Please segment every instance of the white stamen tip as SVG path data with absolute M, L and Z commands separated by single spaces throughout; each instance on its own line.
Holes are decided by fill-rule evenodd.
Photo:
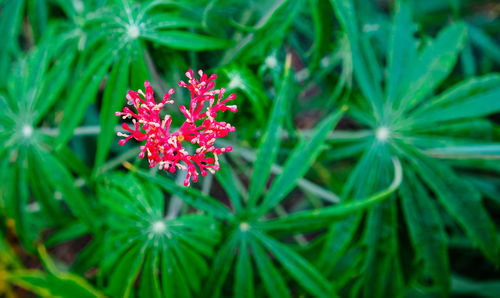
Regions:
M 127 26 L 127 35 L 132 39 L 137 39 L 135 38 L 139 37 L 140 33 L 139 27 L 136 25 L 135 24 Z
M 54 199 L 59 200 L 61 200 L 63 197 L 62 193 L 59 191 L 55 191 L 54 194 Z
M 389 139 L 390 132 L 388 128 L 384 126 L 380 126 L 382 127 L 377 128 L 376 133 L 375 131 L 376 137 L 377 139 L 382 142 L 387 141 L 388 137 Z
M 243 85 L 244 84 L 242 79 L 240 75 L 234 75 L 236 76 L 232 77 L 229 83 L 228 88 L 230 89 L 234 89 L 238 87 Z
M 166 231 L 166 226 L 164 222 L 160 220 L 153 223 L 151 228 L 153 232 L 158 233 L 156 234 L 162 233 Z
M 32 135 L 33 131 L 33 127 L 31 125 L 27 124 L 25 124 L 22 128 L 22 133 L 24 137 L 28 138 Z
M 265 63 L 269 68 L 273 69 L 277 66 L 278 62 L 276 58 L 273 56 L 268 56 L 267 58 L 266 56 Z
M 250 229 L 250 225 L 246 222 L 241 222 L 239 226 L 240 231 L 244 232 L 249 230 Z

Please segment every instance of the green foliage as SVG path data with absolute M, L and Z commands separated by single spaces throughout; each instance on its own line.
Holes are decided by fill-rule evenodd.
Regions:
M 459 23 L 448 26 L 441 31 L 434 40 L 417 47 L 408 2 L 400 1 L 396 8 L 388 58 L 385 97 L 378 98 L 382 86 L 374 86 L 380 69 L 370 75 L 370 57 L 375 57 L 377 53 L 352 52 L 354 62 L 359 61 L 360 67 L 354 71 L 363 73 L 356 76 L 360 86 L 365 86 L 362 90 L 366 103 L 362 100 L 353 103 L 356 114 L 351 114 L 355 118 L 362 116 L 374 133 L 365 144 L 365 156 L 369 160 L 360 162 L 360 171 L 371 165 L 370 174 L 375 176 L 374 186 L 382 184 L 386 176 L 384 167 L 373 167 L 373 164 L 382 162 L 388 154 L 399 156 L 405 169 L 405 180 L 399 194 L 416 257 L 422 260 L 425 269 L 423 273 L 442 294 L 447 294 L 449 287 L 449 275 L 446 236 L 435 205 L 428 197 L 431 191 L 448 213 L 460 224 L 471 239 L 493 263 L 498 263 L 498 237 L 493 223 L 481 202 L 481 195 L 472 185 L 458 176 L 452 169 L 453 163 L 426 156 L 420 150 L 431 150 L 444 142 L 447 149 L 460 144 L 477 144 L 481 146 L 490 139 L 480 140 L 461 135 L 462 131 L 458 130 L 449 135 L 447 131 L 438 131 L 441 125 L 465 126 L 472 119 L 500 111 L 493 99 L 500 90 L 494 76 L 487 76 L 466 82 L 435 95 L 435 90 L 451 71 L 465 38 L 465 26 Z M 395 281 L 403 278 L 397 251 L 396 219 L 389 219 L 396 215 L 394 202 L 391 209 L 382 210 L 382 205 L 375 207 L 366 223 L 367 250 L 366 278 L 371 278 L 367 283 L 379 289 L 366 288 L 365 295 L 382 296 L 394 290 Z M 352 48 L 362 48 L 353 7 L 348 1 L 334 1 L 337 15 L 348 33 Z M 394 266 L 390 281 L 385 281 L 386 277 L 377 273 L 388 271 L 386 266 Z M 471 154 L 488 159 L 477 146 Z M 362 183 L 363 176 L 351 176 L 355 184 Z M 380 251 L 376 251 L 381 242 L 386 242 L 386 247 Z M 386 258 L 391 265 L 380 263 L 380 258 Z M 380 232 L 387 229 L 387 237 L 380 237 Z M 350 238 L 354 237 L 356 230 L 352 229 Z M 377 235 L 373 242 L 370 233 Z M 370 254 L 374 259 L 371 263 Z
M 44 297 L 339 297 L 465 296 L 496 297 L 498 290 L 500 186 L 500 74 L 500 55 L 498 5 L 490 1 L 440 1 L 280 0 L 251 2 L 235 0 L 188 1 L 150 0 L 0 0 L 0 30 L 4 33 L 0 59 L 0 296 L 13 297 L 29 292 Z M 219 156 L 222 169 L 189 187 L 183 187 L 184 171 L 173 173 L 150 168 L 138 156 L 140 143 L 133 141 L 118 146 L 119 118 L 113 114 L 126 104 L 126 91 L 140 89 L 148 79 L 159 97 L 178 84 L 188 68 L 218 74 L 217 86 L 237 95 L 238 113 L 222 116 L 237 129 L 215 144 L 234 148 Z M 186 105 L 188 93 L 175 92 L 175 104 L 165 107 L 175 128 L 183 121 L 177 105 Z

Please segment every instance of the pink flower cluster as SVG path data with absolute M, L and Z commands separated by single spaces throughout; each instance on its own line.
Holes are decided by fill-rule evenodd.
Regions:
M 145 95 L 141 89 L 137 92 L 129 91 L 126 97 L 129 104 L 135 107 L 137 114 L 127 107 L 121 112 L 116 112 L 115 116 L 121 116 L 125 119 L 132 118 L 133 128 L 129 128 L 129 124 L 123 123 L 122 128 L 129 132 L 129 135 L 118 131 L 117 135 L 125 138 L 120 140 L 118 144 L 123 145 L 133 137 L 138 141 L 146 141 L 145 145 L 140 147 L 141 151 L 138 157 L 143 158 L 147 154 L 151 169 L 158 163 L 160 170 L 168 170 L 174 173 L 176 169 L 187 170 L 187 175 L 183 185 L 190 186 L 190 179 L 196 182 L 198 178 L 198 168 L 202 176 L 207 176 L 207 171 L 213 174 L 220 168 L 218 158 L 218 154 L 231 151 L 232 147 L 215 148 L 214 143 L 218 137 L 225 137 L 230 132 L 234 132 L 235 128 L 228 123 L 216 121 L 217 112 L 229 110 L 237 113 L 237 105 L 226 105 L 227 102 L 232 100 L 237 96 L 233 93 L 224 99 L 224 88 L 214 90 L 216 75 L 212 74 L 209 78 L 201 69 L 198 73 L 201 79 L 195 79 L 192 69 L 185 73 L 189 80 L 187 84 L 180 80 L 179 86 L 187 88 L 191 94 L 191 102 L 188 108 L 183 105 L 179 106 L 186 119 L 177 131 L 170 134 L 169 130 L 172 120 L 171 116 L 167 114 L 161 119 L 160 112 L 164 105 L 174 103 L 170 98 L 175 89 L 170 89 L 168 93 L 163 96 L 163 100 L 159 103 L 154 102 L 153 89 L 148 81 L 144 83 L 146 90 Z M 189 153 L 183 145 L 187 142 L 194 144 L 193 153 Z

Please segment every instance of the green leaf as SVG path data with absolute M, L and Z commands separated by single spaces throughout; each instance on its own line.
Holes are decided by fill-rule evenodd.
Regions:
M 302 232 L 316 230 L 332 224 L 332 221 L 341 219 L 372 206 L 383 201 L 398 189 L 402 181 L 402 169 L 399 160 L 393 159 L 394 169 L 394 175 L 392 183 L 385 189 L 372 195 L 365 199 L 358 199 L 353 202 L 347 202 L 336 205 L 320 208 L 322 209 L 302 211 L 282 217 L 261 222 L 257 224 L 267 231 L 279 231 Z
M 68 82 L 71 73 L 70 68 L 75 55 L 71 51 L 58 59 L 56 63 L 50 71 L 43 78 L 42 82 L 40 84 L 40 90 L 36 96 L 34 104 L 35 118 L 32 123 L 38 123 L 46 114 L 46 113 L 60 97 L 61 93 Z
M 109 276 L 109 283 L 105 291 L 115 296 L 126 297 L 133 297 L 133 292 L 134 284 L 139 274 L 145 255 L 140 244 L 137 244 L 120 257 L 120 261 Z
M 231 213 L 229 209 L 221 203 L 213 198 L 195 189 L 178 185 L 173 181 L 159 174 L 155 175 L 152 175 L 142 170 L 134 170 L 134 173 L 152 182 L 157 184 L 168 192 L 179 197 L 187 204 L 199 209 L 207 212 L 219 218 L 227 218 L 231 217 Z
M 309 72 L 314 72 L 318 67 L 321 59 L 327 54 L 329 43 L 329 38 L 330 30 L 332 25 L 332 12 L 329 6 L 328 0 L 309 0 L 308 3 L 310 7 L 311 16 L 313 23 L 314 35 L 313 54 L 309 68 Z
M 67 224 L 55 232 L 50 235 L 45 242 L 45 246 L 51 246 L 59 244 L 65 242 L 70 241 L 83 236 L 89 233 L 88 227 L 83 223 L 78 221 L 74 221 L 73 223 Z
M 500 159 L 500 143 L 487 143 L 485 144 L 469 144 L 453 146 L 453 145 L 445 147 L 433 148 L 424 152 L 427 154 L 436 157 L 450 159 L 493 159 L 497 160 Z
M 77 175 L 82 177 L 86 177 L 90 176 L 90 170 L 87 165 L 87 164 L 82 161 L 68 146 L 61 146 L 58 151 L 58 159 L 63 163 L 68 166 L 69 169 Z M 54 148 L 55 147 L 52 143 L 55 141 L 52 138 L 48 138 L 43 141 L 51 144 Z
M 201 284 L 201 280 L 204 275 L 202 275 L 203 268 L 193 266 L 193 259 L 190 259 L 191 255 L 196 255 L 194 252 L 189 255 L 186 253 L 187 251 L 192 252 L 192 249 L 184 251 L 180 246 L 175 243 L 172 243 L 169 248 L 172 252 L 172 256 L 176 259 L 177 265 L 179 269 L 179 273 L 186 281 L 187 286 L 192 289 L 195 294 L 200 291 Z M 189 239 L 187 239 L 186 243 L 189 243 Z M 201 263 L 205 266 L 205 263 Z
M 32 165 L 27 172 L 30 186 L 32 192 L 35 199 L 40 205 L 41 211 L 47 214 L 55 223 L 60 224 L 65 221 L 69 219 L 67 213 L 58 201 L 54 199 L 54 189 L 50 185 L 45 179 L 40 179 L 40 177 L 44 177 L 44 173 L 37 164 L 33 156 L 29 156 L 29 164 Z
M 35 36 L 35 40 L 39 40 L 42 35 L 46 30 L 48 20 L 48 16 L 47 5 L 46 0 L 35 0 L 33 1 L 28 1 L 27 5 L 28 15 L 31 23 L 31 27 Z
M 192 297 L 184 273 L 180 271 L 179 266 L 175 257 L 173 256 L 171 251 L 165 246 L 163 246 L 162 263 L 162 272 L 166 272 L 162 276 L 163 292 L 166 297 Z
M 298 283 L 311 294 L 316 297 L 333 297 L 337 296 L 333 292 L 331 286 L 328 282 L 313 266 L 292 250 L 286 246 L 263 234 L 258 232 L 253 233 L 260 242 L 276 259 L 291 276 L 293 276 L 297 283 Z
M 274 0 L 256 23 L 251 33 L 244 35 L 239 39 L 237 44 L 227 50 L 221 60 L 221 65 L 225 65 L 236 60 L 249 60 L 257 53 L 265 52 L 263 51 L 269 43 L 279 43 L 283 38 L 286 31 L 303 6 L 304 0 Z
M 72 213 L 83 221 L 91 230 L 95 230 L 99 222 L 91 210 L 89 201 L 80 190 L 75 187 L 73 178 L 64 165 L 61 164 L 55 157 L 48 153 L 41 151 L 34 150 L 37 162 L 36 161 L 36 166 L 40 167 L 48 181 L 54 189 L 59 190 L 62 194 L 65 201 L 71 209 Z
M 354 74 L 363 94 L 372 106 L 375 119 L 379 118 L 382 108 L 381 106 L 383 97 L 380 85 L 377 84 L 374 77 L 370 73 L 369 63 L 362 50 L 369 53 L 369 49 L 362 49 L 362 37 L 359 32 L 358 19 L 352 1 L 346 0 L 331 0 L 336 15 L 341 25 L 346 32 L 349 42 L 351 50 Z
M 443 296 L 447 296 L 450 285 L 450 270 L 448 261 L 447 244 L 447 237 L 438 211 L 421 182 L 412 171 L 408 170 L 405 173 L 406 181 L 400 189 L 402 211 L 405 217 L 411 239 L 418 258 L 423 260 L 426 275 L 431 277 Z
M 226 162 L 226 163 L 222 164 L 219 170 L 216 175 L 214 175 L 218 182 L 220 183 L 228 197 L 236 214 L 242 207 L 241 202 L 241 198 L 236 187 L 235 180 L 239 179 L 236 175 L 231 168 L 230 164 Z
M 8 281 L 15 284 L 20 287 L 43 297 L 80 297 L 84 298 L 97 297 L 103 298 L 106 296 L 95 289 L 84 279 L 74 274 L 60 273 L 56 276 L 48 275 L 38 270 L 18 270 L 7 275 Z
M 411 69 L 410 65 L 414 60 L 417 55 L 416 41 L 413 36 L 415 32 L 415 26 L 412 21 L 412 16 L 410 6 L 406 0 L 396 1 L 394 23 L 392 29 L 392 33 L 390 43 L 390 48 L 387 53 L 388 69 L 386 93 L 386 98 L 388 102 L 393 102 L 399 99 L 403 91 L 402 88 L 405 83 L 405 79 L 408 79 L 409 73 Z
M 469 36 L 472 43 L 479 47 L 489 55 L 489 57 L 498 63 L 500 63 L 500 46 L 492 37 L 487 34 L 481 29 L 471 25 L 467 25 L 467 31 Z
M 462 296 L 469 296 L 491 298 L 495 298 L 500 291 L 500 281 L 496 280 L 482 281 L 474 281 L 460 276 L 454 275 L 452 278 L 452 293 Z
M 2 7 L 2 17 L 0 20 L 0 32 L 2 32 L 3 45 L 0 48 L 0 75 L 3 79 L 1 85 L 4 85 L 5 74 L 10 73 L 6 70 L 10 68 L 11 54 L 18 49 L 17 36 L 20 30 L 22 18 L 23 8 L 25 1 L 17 0 L 8 0 Z
M 254 258 L 258 272 L 258 276 L 260 276 L 269 297 L 291 297 L 291 296 L 285 282 L 280 274 L 274 266 L 272 262 L 267 254 L 264 250 L 259 242 L 255 241 L 250 241 L 250 248 L 254 255 Z
M 255 205 L 259 196 L 263 193 L 271 171 L 271 165 L 275 162 L 279 149 L 281 139 L 280 135 L 286 113 L 286 109 L 290 86 L 290 78 L 291 56 L 287 56 L 285 71 L 279 93 L 273 106 L 266 130 L 261 140 L 254 165 L 250 181 L 248 205 L 253 206 Z
M 107 80 L 106 87 L 104 91 L 103 100 L 100 113 L 100 123 L 101 131 L 98 136 L 97 143 L 97 150 L 95 158 L 94 167 L 96 170 L 101 166 L 105 159 L 113 141 L 116 137 L 115 126 L 120 117 L 115 116 L 113 112 L 120 111 L 125 101 L 124 100 L 127 90 L 127 86 L 129 79 L 129 60 L 128 55 L 124 55 L 115 63 Z
M 414 126 L 435 126 L 435 122 L 440 122 L 461 119 L 465 118 L 485 116 L 500 111 L 500 102 L 498 99 L 500 96 L 500 75 L 492 74 L 481 77 L 469 79 L 456 85 L 437 97 L 432 99 L 426 104 L 416 110 L 412 115 L 412 119 L 415 123 Z
M 43 297 L 49 297 L 51 296 L 49 283 L 48 283 L 46 274 L 38 270 L 19 270 L 14 273 L 12 273 L 7 276 L 8 281 L 16 285 L 29 291 L 37 294 Z
M 362 218 L 362 214 L 358 213 L 359 214 L 352 214 L 333 224 L 330 224 L 330 227 L 326 234 L 323 247 L 319 254 L 318 259 L 316 263 L 317 267 L 321 269 L 321 272 L 330 272 L 335 268 L 338 263 L 342 261 L 350 245 L 352 245 L 354 237 Z
M 246 232 L 242 232 L 240 245 L 236 262 L 236 267 L 234 293 L 234 297 L 254 297 L 254 292 L 253 269 L 251 259 L 249 252 L 249 242 L 253 242 L 252 241 Z
M 130 78 L 129 85 L 130 89 L 136 90 L 143 87 L 145 81 L 152 77 L 151 72 L 148 67 L 146 60 L 149 54 L 144 48 L 140 40 L 136 40 L 132 45 L 131 53 L 133 53 L 130 58 L 130 62 L 129 71 Z
M 466 76 L 469 77 L 475 76 L 477 72 L 477 63 L 476 63 L 472 47 L 470 40 L 469 36 L 468 40 L 468 41 L 465 45 L 460 58 L 461 58 L 461 62 L 463 71 Z M 470 37 L 469 29 L 468 30 L 468 37 L 469 35 Z
M 221 289 L 232 266 L 235 256 L 236 251 L 240 242 L 240 233 L 234 232 L 226 237 L 226 242 L 219 248 L 216 256 L 213 261 L 211 271 L 203 291 L 205 293 L 211 293 L 210 296 L 213 297 L 219 297 L 220 295 Z
M 199 29 L 202 27 L 200 22 L 194 20 L 190 18 L 186 18 L 172 13 L 156 13 L 152 14 L 148 14 L 147 18 L 147 22 L 146 26 L 147 30 L 155 31 L 159 29 L 169 29 L 190 28 L 195 28 Z
M 384 165 L 386 160 L 391 158 L 383 144 L 369 139 L 366 135 L 366 151 L 358 162 L 344 186 L 342 194 L 343 202 L 352 201 L 361 201 L 375 192 L 379 192 L 386 186 L 380 181 L 384 176 L 380 174 Z M 324 270 L 332 270 L 336 263 L 340 260 L 347 249 L 352 243 L 362 219 L 362 213 L 351 213 L 349 216 L 338 222 L 333 222 L 326 239 L 326 243 L 322 251 L 320 260 L 323 260 L 322 266 Z M 396 167 L 399 171 L 399 175 L 393 175 L 400 178 L 393 180 L 393 183 L 402 177 L 400 167 Z
M 403 97 L 399 100 L 399 108 L 406 111 L 418 104 L 424 99 L 447 77 L 454 67 L 459 52 L 463 47 L 465 41 L 466 29 L 464 23 L 457 23 L 448 26 L 441 31 L 435 40 L 424 48 L 411 66 L 412 70 L 407 83 L 406 90 Z
M 222 69 L 230 80 L 227 89 L 229 91 L 241 90 L 246 96 L 252 105 L 253 112 L 255 113 L 257 123 L 264 123 L 266 120 L 266 108 L 270 102 L 264 91 L 264 86 L 251 70 L 245 67 L 239 66 L 234 66 L 229 69 L 225 68 Z M 284 81 L 282 85 L 284 85 Z
M 364 290 L 364 297 L 395 297 L 400 296 L 403 284 L 400 265 L 397 257 L 398 247 L 397 243 L 398 239 L 397 234 L 397 214 L 395 197 L 392 198 L 377 205 L 369 212 L 366 224 L 366 230 L 365 239 L 367 247 L 367 255 L 364 260 L 365 264 L 365 268 L 363 284 Z
M 447 166 L 438 162 L 434 162 L 423 156 L 418 155 L 410 159 L 412 166 L 419 175 L 437 195 L 438 198 L 447 210 L 462 226 L 465 230 L 468 236 L 475 241 L 488 259 L 495 263 L 498 263 L 498 241 L 494 225 L 482 204 L 480 193 L 476 190 L 467 182 L 457 177 L 451 169 Z
M 34 250 L 33 243 L 37 236 L 37 231 L 30 226 L 30 222 L 29 213 L 25 212 L 25 208 L 29 201 L 28 176 L 28 170 L 26 167 L 14 164 L 10 164 L 11 168 L 7 170 L 6 196 L 2 199 L 5 210 L 5 216 L 14 220 L 15 228 L 24 247 L 30 251 Z M 21 165 L 27 162 L 25 152 L 19 152 L 20 156 L 17 157 Z
M 141 272 L 139 291 L 139 296 L 144 297 L 158 298 L 162 297 L 161 288 L 160 289 L 159 278 L 156 273 L 160 271 L 159 268 L 159 258 L 158 247 L 155 247 L 153 252 L 149 253 L 146 258 L 144 264 L 143 270 Z
M 322 150 L 326 137 L 341 118 L 343 111 L 337 111 L 332 113 L 318 124 L 309 139 L 303 140 L 297 145 L 289 156 L 283 168 L 283 174 L 279 176 L 275 179 L 258 210 L 259 214 L 263 214 L 280 202 L 295 186 L 298 179 L 303 177 Z
M 463 177 L 473 184 L 475 188 L 477 188 L 483 195 L 489 199 L 493 200 L 495 203 L 500 205 L 500 188 L 496 187 L 499 185 L 500 181 L 497 177 L 494 177 L 482 175 L 466 175 Z
M 209 36 L 201 35 L 195 33 L 180 31 L 171 30 L 167 31 L 148 31 L 141 33 L 141 37 L 143 38 L 171 48 L 180 50 L 201 51 L 222 49 L 230 47 L 233 43 L 228 40 Z
M 56 142 L 61 146 L 65 145 L 71 137 L 73 132 L 85 115 L 86 109 L 89 104 L 95 100 L 99 87 L 111 64 L 113 56 L 111 54 L 113 49 L 108 46 L 100 49 L 93 57 L 92 61 L 85 70 L 84 74 L 73 88 L 65 107 L 64 112 L 63 119 L 60 126 L 60 131 Z
M 429 139 L 426 145 L 424 143 L 423 148 L 431 148 L 443 145 L 444 146 L 448 145 L 440 141 L 440 140 L 444 139 L 447 143 L 446 139 L 455 138 L 455 137 L 463 143 L 476 142 L 472 139 L 478 139 L 487 140 L 492 138 L 494 131 L 494 126 L 492 122 L 487 119 L 481 118 L 471 118 L 469 119 L 462 119 L 455 121 L 445 122 L 438 125 L 426 126 L 421 122 L 422 126 L 412 126 L 412 133 L 420 135 L 417 138 Z M 431 134 L 434 136 L 427 137 L 426 134 Z M 456 146 L 460 142 L 454 142 Z
M 89 283 L 83 278 L 75 274 L 61 271 L 56 267 L 53 261 L 49 256 L 44 246 L 39 246 L 38 250 L 41 261 L 48 273 L 46 274 L 37 270 L 17 270 L 7 275 L 7 279 L 21 287 L 45 297 L 67 297 L 72 296 L 85 298 L 90 297 L 106 297 L 98 291 Z

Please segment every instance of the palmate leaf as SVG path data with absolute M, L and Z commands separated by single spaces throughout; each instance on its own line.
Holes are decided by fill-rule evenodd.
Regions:
M 113 113 L 124 101 L 128 87 L 135 89 L 146 80 L 151 80 L 150 68 L 145 61 L 150 52 L 146 46 L 146 40 L 174 49 L 185 50 L 213 50 L 227 47 L 232 44 L 227 40 L 188 31 L 182 28 L 195 29 L 195 23 L 187 11 L 182 10 L 182 4 L 162 1 L 147 1 L 143 3 L 133 3 L 129 1 L 111 1 L 107 6 L 86 10 L 82 17 L 84 22 L 83 30 L 85 37 L 74 41 L 82 51 L 75 72 L 75 79 L 78 83 L 72 90 L 65 108 L 60 133 L 58 138 L 59 144 L 64 145 L 69 141 L 75 129 L 83 119 L 87 108 L 95 99 L 103 80 L 107 78 L 105 90 L 102 100 L 101 123 L 104 133 L 99 135 L 96 156 L 94 174 L 103 174 L 99 169 L 105 160 L 112 144 L 113 125 L 117 120 Z M 168 22 L 165 21 L 161 24 L 154 23 L 149 17 L 157 20 L 160 15 L 167 16 L 176 16 Z M 105 75 L 111 70 L 109 77 Z
M 231 220 L 231 228 L 227 235 L 216 256 L 204 292 L 211 293 L 213 297 L 225 296 L 224 287 L 232 267 L 235 271 L 234 295 L 252 296 L 259 291 L 259 281 L 249 277 L 256 271 L 257 276 L 260 276 L 266 292 L 273 296 L 290 296 L 291 294 L 287 289 L 287 281 L 279 276 L 278 272 L 282 270 L 286 272 L 310 294 L 320 297 L 329 297 L 333 295 L 333 290 L 328 283 L 314 267 L 288 246 L 274 239 L 269 235 L 289 235 L 316 230 L 329 226 L 333 222 L 358 212 L 383 200 L 396 190 L 401 182 L 401 168 L 399 162 L 395 159 L 394 164 L 395 169 L 394 180 L 388 188 L 364 200 L 324 208 L 320 210 L 303 211 L 281 218 L 263 221 L 258 219 L 260 215 L 249 216 L 245 210 L 235 213 L 235 220 Z
M 359 67 L 354 69 L 356 79 L 365 98 L 365 103 L 355 103 L 351 115 L 369 127 L 373 132 L 373 142 L 363 139 L 346 141 L 346 148 L 358 148 L 364 145 L 367 150 L 355 168 L 345 188 L 350 191 L 362 181 L 365 187 L 357 187 L 358 191 L 387 176 L 385 168 L 380 166 L 380 159 L 388 155 L 398 155 L 407 175 L 397 196 L 402 202 L 403 212 L 417 258 L 423 262 L 424 270 L 412 273 L 421 283 L 426 284 L 426 277 L 430 277 L 437 289 L 444 295 L 449 291 L 449 271 L 447 266 L 446 237 L 441 221 L 443 216 L 435 206 L 429 214 L 420 210 L 432 208 L 437 200 L 454 219 L 461 224 L 469 236 L 481 249 L 486 257 L 496 263 L 498 256 L 498 242 L 493 224 L 481 202 L 480 195 L 469 183 L 462 181 L 447 163 L 432 157 L 453 159 L 453 154 L 466 161 L 470 168 L 485 166 L 478 161 L 496 158 L 496 140 L 490 140 L 494 135 L 488 120 L 481 117 L 500 111 L 496 102 L 498 87 L 496 75 L 490 75 L 460 83 L 439 95 L 428 99 L 451 71 L 464 42 L 465 26 L 459 23 L 447 26 L 432 41 L 417 50 L 410 7 L 404 0 L 397 2 L 388 61 L 388 68 L 382 114 L 377 118 L 378 109 L 377 88 L 371 84 L 378 79 L 369 69 L 369 57 L 377 56 L 373 53 L 363 53 L 354 49 L 363 46 L 356 22 L 354 7 L 348 1 L 332 1 L 353 48 L 353 60 L 358 54 Z M 403 281 L 399 262 L 396 229 L 400 224 L 394 217 L 397 208 L 388 201 L 385 205 L 378 205 L 369 213 L 364 231 L 368 246 L 366 268 L 362 278 L 368 278 L 371 282 L 359 281 L 365 295 L 381 297 L 399 295 L 387 290 Z M 347 228 L 349 237 L 343 236 L 340 240 L 354 240 L 356 220 L 343 226 L 337 225 L 333 227 L 326 240 L 336 242 L 335 236 Z M 345 251 L 347 242 L 340 243 L 327 244 L 325 251 L 337 253 Z M 352 285 L 350 293 L 358 293 L 358 288 Z M 393 284 L 388 282 L 386 275 L 392 276 Z M 416 199 L 415 192 L 426 197 Z M 473 159 L 479 162 L 467 162 Z
M 7 83 L 8 89 L 5 97 L 2 127 L 3 138 L 1 142 L 2 148 L 0 155 L 3 161 L 1 171 L 9 173 L 12 177 L 5 185 L 5 191 L 2 202 L 5 206 L 5 213 L 15 220 L 21 239 L 28 249 L 33 250 L 32 243 L 40 229 L 47 226 L 62 224 L 71 219 L 73 215 L 82 220 L 91 229 L 96 226 L 97 221 L 93 214 L 89 202 L 75 185 L 75 180 L 72 174 L 54 152 L 53 140 L 44 134 L 38 126 L 40 122 L 50 111 L 61 91 L 62 87 L 65 83 L 65 76 L 57 77 L 58 72 L 65 72 L 68 66 L 63 64 L 71 60 L 71 55 L 64 56 L 57 59 L 57 48 L 62 44 L 55 42 L 56 46 L 52 49 L 50 42 L 42 43 L 16 64 Z M 34 215 L 26 210 L 32 198 L 37 202 L 30 205 L 41 210 L 36 217 L 47 219 L 34 222 L 30 217 Z M 74 157 L 69 162 L 75 165 L 79 165 L 79 159 Z M 65 204 L 69 207 L 71 213 L 66 209 Z M 45 94 L 50 90 L 52 94 Z
M 136 290 L 135 285 L 138 279 L 138 293 L 150 297 L 191 297 L 199 294 L 202 280 L 208 273 L 208 267 L 205 258 L 212 256 L 214 252 L 213 247 L 217 244 L 219 237 L 216 221 L 211 216 L 191 215 L 170 219 L 165 218 L 165 203 L 163 193 L 152 183 L 141 183 L 132 175 L 121 175 L 115 174 L 104 180 L 99 192 L 105 205 L 112 211 L 106 222 L 108 235 L 103 241 L 105 259 L 101 259 L 102 272 L 99 277 L 105 280 L 106 286 L 106 293 L 110 295 L 128 297 L 135 296 Z
M 252 297 L 256 287 L 259 283 L 249 276 L 253 271 L 253 263 L 256 267 L 257 274 L 260 278 L 268 295 L 282 297 L 291 296 L 285 280 L 281 277 L 273 259 L 299 284 L 308 292 L 316 297 L 330 297 L 334 296 L 330 285 L 316 269 L 302 257 L 290 248 L 267 235 L 259 228 L 257 223 L 241 222 L 231 233 L 215 258 L 212 270 L 206 286 L 204 292 L 211 293 L 211 297 L 219 297 L 225 280 L 230 269 L 234 266 L 236 271 L 236 279 L 233 290 L 235 296 L 239 294 L 245 296 Z
M 45 151 L 39 152 L 37 148 L 29 148 L 22 150 L 13 150 L 9 156 L 4 156 L 0 165 L 0 169 L 5 176 L 0 191 L 0 206 L 1 214 L 14 220 L 16 230 L 23 245 L 29 250 L 33 250 L 33 242 L 39 235 L 40 230 L 45 227 L 67 223 L 72 218 L 71 214 L 83 220 L 89 228 L 94 226 L 95 221 L 83 197 L 71 196 L 77 194 L 81 195 L 74 185 L 74 179 L 51 153 Z M 35 214 L 28 212 L 29 205 L 40 211 Z M 52 165 L 40 161 L 40 155 L 45 160 L 53 161 Z M 67 203 L 70 207 L 71 213 L 65 208 L 63 202 Z M 34 217 L 47 219 L 39 221 L 34 220 Z M 52 169 L 49 175 L 45 174 L 48 168 Z M 35 202 L 30 202 L 32 198 Z

